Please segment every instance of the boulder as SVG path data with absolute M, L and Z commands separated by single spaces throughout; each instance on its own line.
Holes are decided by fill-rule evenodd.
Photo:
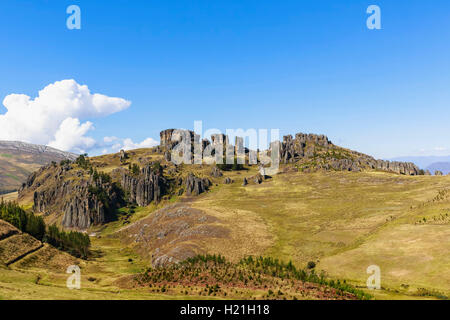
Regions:
M 121 150 L 120 151 L 120 161 L 122 162 L 126 160 L 127 159 L 127 155 L 123 149 Z
M 223 174 L 221 170 L 215 166 L 214 166 L 211 172 L 211 176 L 216 178 L 224 176 L 223 175 Z
M 204 179 L 195 176 L 194 174 L 190 173 L 186 178 L 184 183 L 186 192 L 186 195 L 190 196 L 191 195 L 198 195 L 205 192 L 211 185 L 211 184 L 210 180 L 206 178 Z

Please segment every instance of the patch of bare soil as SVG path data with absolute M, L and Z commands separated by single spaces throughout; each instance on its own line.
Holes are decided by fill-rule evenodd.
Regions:
M 161 266 L 181 261 L 204 252 L 202 242 L 214 239 L 225 239 L 229 237 L 230 231 L 222 225 L 218 218 L 206 214 L 200 210 L 192 208 L 186 204 L 174 204 L 159 210 L 147 217 L 125 228 L 121 229 L 118 233 L 124 244 L 131 245 L 143 257 L 151 260 L 153 266 Z

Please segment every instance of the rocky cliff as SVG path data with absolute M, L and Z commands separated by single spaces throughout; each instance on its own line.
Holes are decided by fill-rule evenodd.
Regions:
M 164 190 L 165 179 L 162 176 L 161 172 L 150 165 L 143 167 L 138 175 L 134 174 L 129 171 L 123 170 L 121 176 L 121 185 L 122 187 L 128 195 L 128 201 L 135 203 L 139 206 L 148 206 L 152 201 L 159 202 Z
M 32 194 L 33 210 L 37 213 L 43 213 L 45 217 L 52 215 L 53 221 L 60 220 L 62 226 L 67 228 L 86 229 L 92 226 L 104 223 L 117 207 L 121 205 L 123 196 L 121 191 L 108 175 L 94 171 L 90 173 L 84 170 L 75 169 L 71 164 L 67 163 L 63 165 L 48 165 L 33 173 L 23 185 L 19 191 L 19 200 L 27 195 Z
M 417 175 L 421 172 L 418 167 L 412 163 L 404 162 L 377 160 L 370 156 L 357 152 L 336 146 L 324 135 L 297 133 L 294 138 L 292 135 L 284 136 L 280 144 L 279 153 L 281 164 L 292 164 L 298 167 L 301 171 L 308 172 L 319 170 L 351 171 L 358 172 L 364 170 L 379 170 L 406 175 Z M 161 132 L 161 147 L 167 155 L 165 160 L 170 161 L 169 151 L 176 145 L 181 138 L 179 133 L 175 136 L 176 129 L 169 129 Z M 222 145 L 224 151 L 230 143 L 227 135 L 221 134 L 215 134 L 211 136 L 211 142 L 204 138 L 202 142 L 203 150 L 209 145 Z M 235 149 L 245 150 L 247 161 L 250 156 L 250 150 L 243 147 L 243 137 L 236 137 L 236 144 Z M 191 140 L 192 143 L 199 140 L 199 136 L 193 132 L 185 130 L 186 137 Z
M 321 135 L 297 133 L 294 138 L 290 135 L 284 136 L 280 148 L 280 161 L 284 164 L 297 164 L 302 171 L 308 171 L 320 169 L 340 171 L 351 171 L 358 172 L 364 170 L 379 170 L 406 175 L 418 175 L 420 171 L 418 167 L 412 163 L 384 161 L 385 160 L 377 160 L 370 156 L 357 152 L 339 147 L 333 144 L 325 135 Z

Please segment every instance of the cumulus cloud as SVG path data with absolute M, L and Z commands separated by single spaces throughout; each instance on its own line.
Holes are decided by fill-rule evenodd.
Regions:
M 58 129 L 55 134 L 55 140 L 51 141 L 48 145 L 55 148 L 62 150 L 71 150 L 78 153 L 84 153 L 91 148 L 95 146 L 96 143 L 94 139 L 90 137 L 86 137 L 85 134 L 89 131 L 93 129 L 93 123 L 88 121 L 82 124 L 81 125 L 79 120 L 75 118 L 68 118 L 63 121 Z
M 121 98 L 111 97 L 97 93 L 93 94 L 86 85 L 80 85 L 74 80 L 62 80 L 49 85 L 42 89 L 34 99 L 24 94 L 11 94 L 5 97 L 3 104 L 7 110 L 5 114 L 0 114 L 0 140 L 15 140 L 38 144 L 49 145 L 65 151 L 84 152 L 96 146 L 96 141 L 92 138 L 85 135 L 94 128 L 92 123 L 84 120 L 104 117 L 125 110 L 130 106 L 131 102 Z
M 122 149 L 126 151 L 127 150 L 137 149 L 142 148 L 150 148 L 155 146 L 159 144 L 158 141 L 157 141 L 152 138 L 147 138 L 141 142 L 134 142 L 132 139 L 128 138 L 122 139 L 113 136 L 111 137 L 105 137 L 104 139 L 104 143 L 110 147 L 110 151 L 113 152 L 117 152 L 121 150 Z

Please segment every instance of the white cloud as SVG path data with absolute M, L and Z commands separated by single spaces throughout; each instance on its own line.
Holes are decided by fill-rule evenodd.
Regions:
M 110 97 L 99 94 L 92 94 L 86 85 L 80 85 L 74 80 L 62 80 L 49 85 L 40 91 L 35 100 L 24 94 L 11 94 L 5 97 L 3 104 L 8 111 L 4 114 L 0 114 L 0 140 L 16 140 L 45 145 L 50 145 L 66 151 L 83 152 L 95 147 L 95 139 L 85 136 L 93 128 L 93 123 L 88 121 L 80 123 L 88 119 L 104 117 L 126 109 L 130 106 L 131 102 L 121 98 Z
M 437 151 L 445 151 L 448 149 L 444 147 L 435 147 L 434 150 Z
M 112 152 L 117 152 L 121 150 L 122 149 L 126 151 L 127 150 L 137 149 L 142 148 L 150 148 L 158 145 L 160 143 L 152 138 L 147 138 L 141 142 L 135 142 L 130 138 L 121 139 L 113 136 L 111 137 L 104 137 L 104 143 L 110 146 L 111 153 Z
M 125 139 L 124 140 L 123 145 L 123 149 L 126 150 L 136 149 L 141 148 L 150 148 L 155 146 L 159 144 L 157 141 L 151 138 L 148 138 L 143 141 L 139 143 L 135 143 L 129 138 Z
M 86 137 L 85 134 L 89 131 L 93 129 L 93 124 L 89 121 L 82 124 L 81 125 L 79 120 L 75 118 L 68 118 L 63 121 L 58 129 L 55 134 L 55 140 L 51 141 L 48 145 L 55 148 L 62 150 L 71 150 L 78 153 L 84 153 L 88 150 L 95 146 L 96 143 L 94 139 L 90 137 Z

